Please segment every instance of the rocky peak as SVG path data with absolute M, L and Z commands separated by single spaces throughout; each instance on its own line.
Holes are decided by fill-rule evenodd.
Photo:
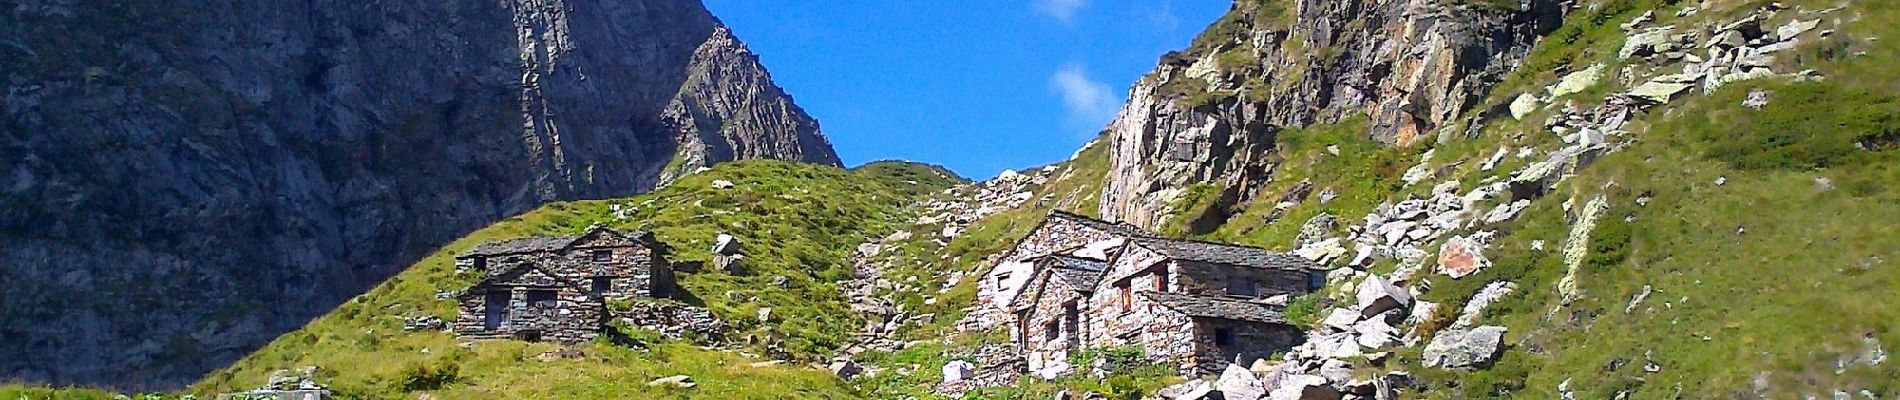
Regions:
M 1404 146 L 1458 123 L 1457 119 L 1527 52 L 1536 39 L 1560 23 L 1561 7 L 1549 0 L 1530 1 L 1510 8 L 1436 0 L 1240 0 L 1185 51 L 1171 53 L 1131 90 L 1129 102 L 1108 129 L 1112 136 L 1111 176 L 1102 198 L 1103 217 L 1152 228 L 1158 225 L 1172 199 L 1193 183 L 1210 183 L 1222 188 L 1217 198 L 1223 205 L 1243 201 L 1273 170 L 1274 134 L 1281 128 L 1365 119 L 1369 138 Z
M 206 4 L 28 1 L 12 3 L 0 15 L 0 224 L 0 280 L 10 284 L 0 310 L 0 380 L 145 388 L 175 386 L 219 367 L 363 292 L 441 245 L 481 226 L 553 200 L 621 196 L 651 190 L 667 178 L 721 161 L 758 158 L 839 164 L 817 124 L 775 85 L 754 56 L 696 0 L 508 0 L 497 2 Z

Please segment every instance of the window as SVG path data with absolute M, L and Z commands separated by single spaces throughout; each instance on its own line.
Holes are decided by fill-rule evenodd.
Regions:
M 1165 271 L 1163 271 L 1154 273 L 1154 291 L 1164 293 L 1168 292 L 1168 278 Z
M 1045 340 L 1049 342 L 1053 342 L 1059 339 L 1061 332 L 1061 328 L 1059 320 L 1053 320 L 1043 324 Z
M 487 269 L 487 258 L 485 257 L 478 256 L 473 258 L 472 263 L 474 269 L 479 271 Z
M 538 308 L 554 308 L 558 305 L 556 292 L 552 290 L 532 290 L 527 292 L 527 301 L 530 306 Z
M 594 262 L 610 262 L 613 258 L 611 250 L 601 249 L 603 250 L 593 250 L 591 254 Z
M 1231 329 L 1225 328 L 1217 328 L 1214 332 L 1214 341 L 1217 346 L 1231 346 L 1237 341 L 1234 333 Z
M 592 285 L 591 289 L 593 294 L 603 296 L 612 291 L 612 277 L 596 277 L 592 279 Z
M 1254 297 L 1258 295 L 1257 286 L 1254 281 L 1242 279 L 1234 279 L 1228 281 L 1228 286 L 1227 291 L 1229 295 L 1248 297 Z

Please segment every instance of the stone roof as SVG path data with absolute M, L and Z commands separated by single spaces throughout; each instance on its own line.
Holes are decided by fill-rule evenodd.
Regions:
M 1220 297 L 1204 296 L 1147 291 L 1141 293 L 1154 302 L 1177 312 L 1193 317 L 1215 318 L 1278 324 L 1288 324 L 1279 308 L 1269 305 Z
M 1303 258 L 1259 248 L 1227 244 L 1148 237 L 1136 237 L 1131 239 L 1144 248 L 1150 249 L 1170 259 L 1195 261 L 1261 268 L 1302 271 L 1319 270 L 1319 266 Z
M 610 232 L 630 238 L 634 238 L 637 241 L 646 236 L 647 232 L 637 231 L 624 233 L 607 228 L 597 226 L 580 235 L 569 236 L 535 237 L 520 238 L 479 244 L 457 257 L 488 256 L 555 251 L 565 248 L 572 244 L 577 240 L 597 231 L 603 231 Z
M 560 236 L 558 237 L 531 237 L 484 243 L 476 246 L 463 254 L 462 257 L 473 256 L 487 256 L 560 250 L 580 237 L 576 236 Z
M 1073 290 L 1080 292 L 1092 292 L 1094 287 L 1108 268 L 1107 262 L 1090 259 L 1065 256 L 1051 256 L 1052 273 L 1071 286 Z
M 1048 218 L 1058 218 L 1063 219 L 1096 229 L 1126 236 L 1145 237 L 1153 235 L 1137 227 L 1126 223 L 1110 222 L 1060 210 L 1050 211 Z

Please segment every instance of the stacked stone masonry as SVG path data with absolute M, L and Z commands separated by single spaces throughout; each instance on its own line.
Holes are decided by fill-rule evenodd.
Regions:
M 1284 296 L 1309 293 L 1324 279 L 1319 265 L 1300 258 L 1244 246 L 1160 238 L 1130 226 L 1059 212 L 1050 215 L 1001 260 L 980 285 L 978 312 L 996 316 L 988 323 L 1007 328 L 1027 372 L 1044 378 L 1062 375 L 1087 366 L 1070 365 L 1070 359 L 1078 350 L 1122 347 L 1140 347 L 1150 360 L 1177 365 L 1183 373 L 1216 372 L 1232 362 L 1248 363 L 1301 343 L 1301 332 L 1281 316 Z
M 607 299 L 668 298 L 675 294 L 674 274 L 666 257 L 668 248 L 646 232 L 627 233 L 596 227 L 579 236 L 526 238 L 480 245 L 455 259 L 458 273 L 481 273 L 482 280 L 458 296 L 460 310 L 452 328 L 463 337 L 486 338 L 510 338 L 571 344 L 591 341 L 605 329 L 612 316 L 607 309 Z

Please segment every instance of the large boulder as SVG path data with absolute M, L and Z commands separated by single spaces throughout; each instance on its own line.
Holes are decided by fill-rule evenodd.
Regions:
M 717 255 L 727 255 L 727 256 L 740 254 L 742 251 L 741 241 L 737 238 L 729 234 L 721 233 L 716 237 L 715 242 L 711 249 L 712 252 Z
M 1336 332 L 1343 332 L 1351 330 L 1355 322 L 1361 319 L 1360 313 L 1356 310 L 1345 308 L 1336 308 L 1331 311 L 1329 315 L 1322 320 L 1322 325 Z
M 973 376 L 974 366 L 969 362 L 962 360 L 953 360 L 943 365 L 941 369 L 944 382 L 957 382 L 971 378 Z
M 1236 363 L 1228 365 L 1214 385 L 1222 394 L 1224 400 L 1258 400 L 1266 394 L 1266 390 L 1263 384 L 1254 373 Z
M 855 362 L 850 360 L 837 360 L 830 364 L 828 368 L 832 373 L 842 379 L 849 379 L 857 376 L 863 372 L 863 368 Z
M 1439 254 L 1439 268 L 1442 273 L 1454 279 L 1458 279 L 1472 274 L 1489 267 L 1491 263 L 1483 254 L 1483 244 L 1463 236 L 1450 238 L 1441 248 Z
M 1482 326 L 1467 330 L 1449 330 L 1441 332 L 1428 344 L 1423 353 L 1424 366 L 1449 369 L 1483 367 L 1495 360 L 1500 349 L 1504 334 L 1508 329 L 1500 326 Z
M 1281 380 L 1281 384 L 1270 393 L 1268 399 L 1275 400 L 1338 400 L 1342 398 L 1343 394 L 1331 386 L 1327 379 L 1316 375 L 1290 375 Z
M 1355 296 L 1358 302 L 1357 308 L 1362 316 L 1369 317 L 1377 315 L 1389 310 L 1408 308 L 1412 301 L 1411 295 L 1408 291 L 1393 284 L 1384 278 L 1377 275 L 1372 275 L 1359 285 Z

